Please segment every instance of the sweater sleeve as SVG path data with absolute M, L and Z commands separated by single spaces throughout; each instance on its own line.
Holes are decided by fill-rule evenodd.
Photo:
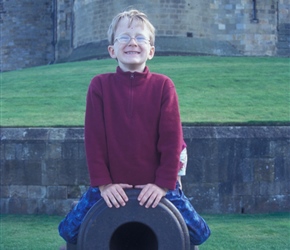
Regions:
M 100 81 L 96 76 L 92 81 L 89 87 L 87 95 L 86 111 L 85 118 L 85 145 L 87 162 L 90 178 L 91 187 L 97 186 L 104 185 L 108 184 L 112 182 L 109 171 L 108 155 L 106 141 L 106 133 L 104 120 L 103 107 L 103 101 Z
M 157 146 L 160 154 L 160 164 L 156 172 L 155 184 L 161 187 L 164 187 L 169 189 L 173 189 L 175 188 L 177 176 L 179 168 L 179 162 L 180 154 L 182 146 L 182 129 L 179 110 L 177 94 L 173 83 L 169 80 L 169 82 L 164 89 L 162 99 L 161 108 L 161 112 L 159 126 L 159 137 Z

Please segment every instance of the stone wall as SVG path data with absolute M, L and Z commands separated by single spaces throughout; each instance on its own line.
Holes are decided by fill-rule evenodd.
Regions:
M 290 127 L 283 126 L 261 127 L 257 126 L 249 127 L 208 127 L 196 126 L 194 127 L 183 127 L 184 135 L 188 148 L 189 160 L 187 174 L 183 179 L 183 189 L 197 210 L 203 213 L 252 213 L 285 212 L 290 211 Z M 1 167 L 0 171 L 1 179 L 1 213 L 45 214 L 57 214 L 64 215 L 70 208 L 72 201 L 77 200 L 86 189 L 89 183 L 83 140 L 83 128 L 1 128 Z
M 53 43 L 53 37 L 52 6 L 53 2 L 50 0 L 36 0 L 38 1 L 24 0 L 18 1 L 0 0 L 0 19 L 1 31 L 0 54 L 0 72 L 5 71 L 48 64 L 55 62 Z

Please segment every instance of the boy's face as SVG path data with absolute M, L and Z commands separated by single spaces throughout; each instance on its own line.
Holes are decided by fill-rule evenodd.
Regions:
M 128 71 L 135 72 L 133 71 L 143 72 L 146 65 L 146 61 L 152 59 L 154 55 L 155 50 L 154 46 L 150 46 L 149 38 L 150 32 L 146 26 L 141 22 L 135 20 L 134 19 L 129 28 L 128 25 L 129 19 L 126 17 L 119 21 L 115 34 L 115 40 L 114 45 L 110 45 L 108 48 L 109 53 L 111 57 L 117 59 L 120 67 L 123 71 Z M 126 43 L 124 37 L 130 37 L 131 39 Z M 142 41 L 142 38 L 145 38 L 145 41 Z M 131 38 L 135 38 L 139 38 L 137 40 Z M 136 41 L 139 40 L 139 42 Z

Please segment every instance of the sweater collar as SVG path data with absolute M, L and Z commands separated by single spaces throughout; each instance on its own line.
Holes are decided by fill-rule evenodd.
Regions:
M 150 72 L 148 67 L 146 65 L 144 71 L 142 72 L 132 72 L 128 71 L 126 72 L 122 71 L 122 69 L 118 66 L 116 70 L 116 73 L 126 77 L 130 77 L 134 76 L 134 78 L 141 78 L 146 77 L 148 76 Z

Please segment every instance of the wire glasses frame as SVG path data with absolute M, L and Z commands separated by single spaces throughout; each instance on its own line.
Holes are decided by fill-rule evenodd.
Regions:
M 128 35 L 122 35 L 118 37 L 114 40 L 114 44 L 117 41 L 122 44 L 128 44 L 133 38 L 137 44 L 145 44 L 150 43 L 150 40 L 141 35 L 135 36 L 137 37 L 132 37 Z

